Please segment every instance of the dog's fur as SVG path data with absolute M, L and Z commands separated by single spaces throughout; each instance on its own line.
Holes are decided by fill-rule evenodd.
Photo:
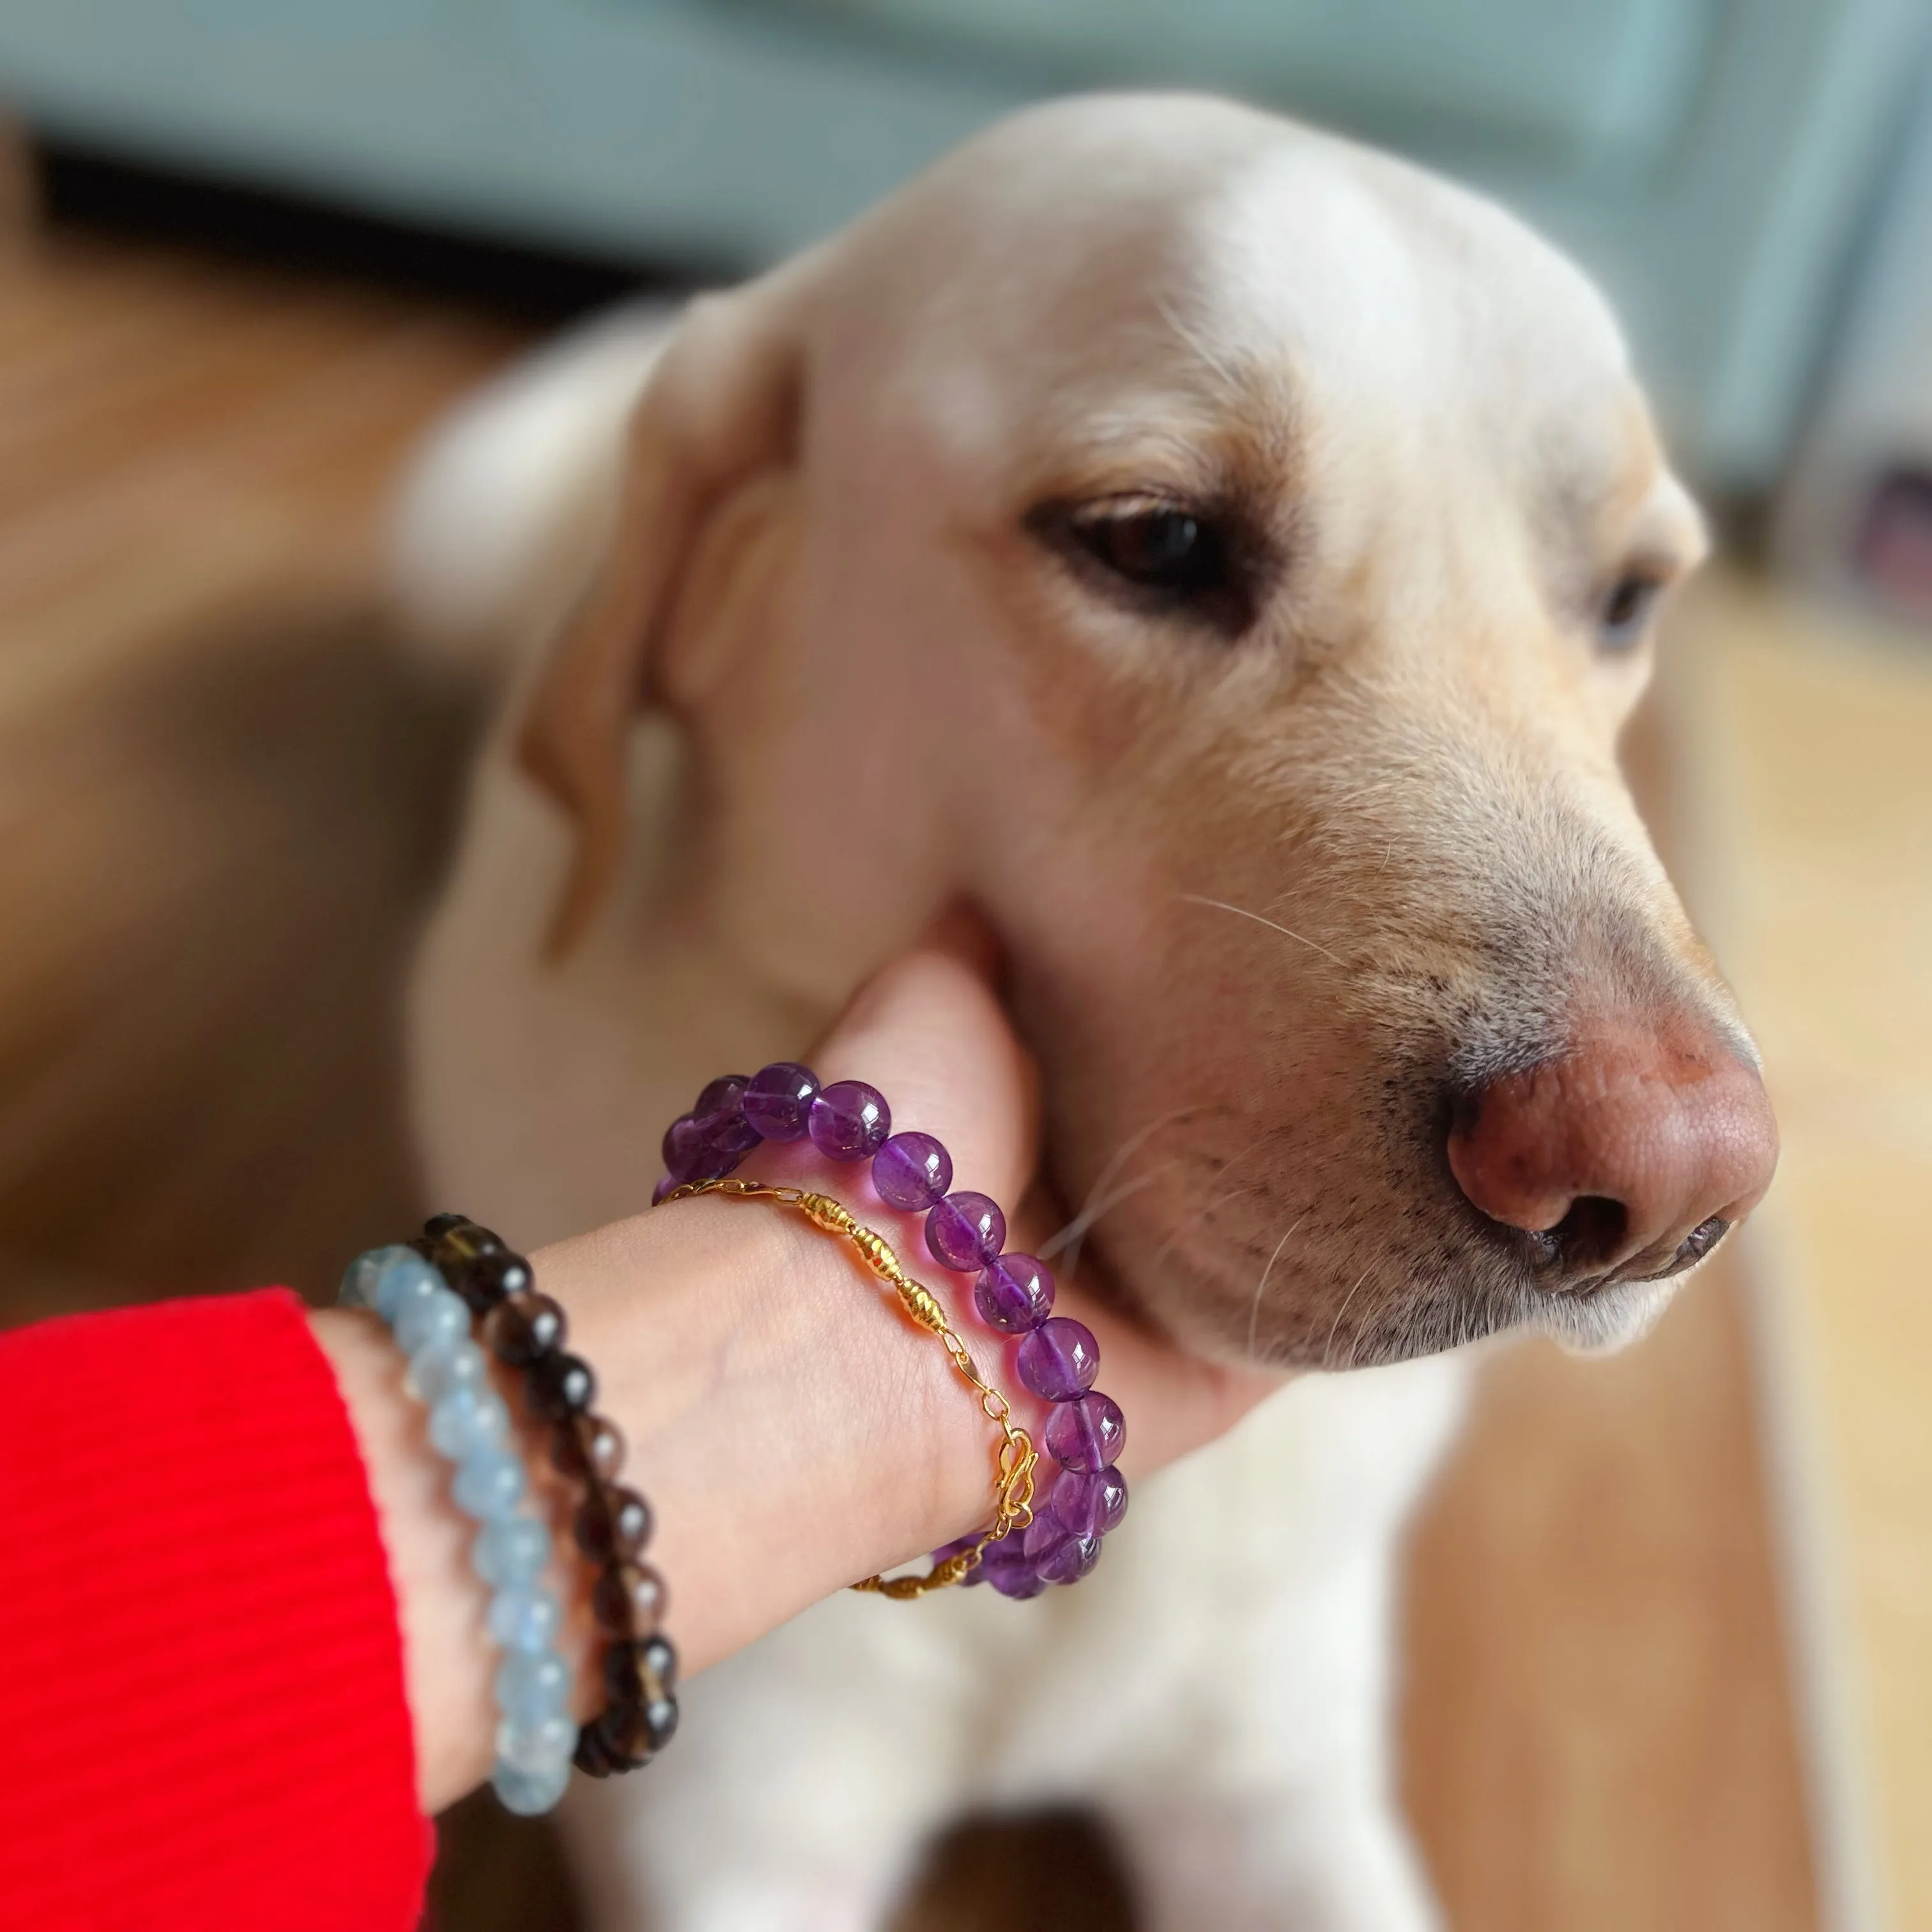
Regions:
M 862 1598 L 830 1603 L 691 1687 L 685 1735 L 646 1780 L 586 1792 L 578 1814 L 605 1922 L 716 1932 L 875 1924 L 923 1835 L 962 1807 L 1078 1794 L 1120 1826 L 1154 1927 L 1408 1928 L 1433 1922 L 1388 1795 L 1388 1625 L 1396 1534 L 1456 1413 L 1462 1342 L 1522 1324 L 1598 1346 L 1637 1333 L 1672 1283 L 1552 1297 L 1456 1190 L 1443 1150 L 1453 1096 L 1554 1054 L 1578 1012 L 1690 1012 L 1749 1050 L 1624 792 L 1613 746 L 1648 674 L 1648 640 L 1599 632 L 1604 596 L 1628 572 L 1665 583 L 1700 554 L 1698 519 L 1662 460 L 1613 322 L 1577 272 L 1496 208 L 1393 160 L 1224 104 L 1148 97 L 1071 103 L 1026 113 L 973 142 L 833 240 L 677 320 L 629 314 L 550 353 L 472 406 L 427 454 L 402 517 L 403 586 L 425 633 L 520 667 L 476 783 L 468 836 L 412 991 L 416 1111 L 434 1187 L 537 1243 L 637 1209 L 661 1130 L 712 1072 L 799 1052 L 862 977 L 954 897 L 975 902 L 1005 944 L 1017 1020 L 1045 1070 L 1048 1181 L 1075 1214 L 1059 1263 L 1086 1249 L 1138 1312 L 1198 1351 L 1355 1374 L 1302 1377 L 1224 1443 L 1146 1486 L 1093 1580 L 1023 1606 L 974 1592 L 902 1616 Z M 1217 533 L 1229 566 L 1209 593 L 1138 592 L 1090 553 L 1088 506 L 1132 498 L 1181 504 Z

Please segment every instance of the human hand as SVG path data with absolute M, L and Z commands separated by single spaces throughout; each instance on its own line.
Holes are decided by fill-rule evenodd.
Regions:
M 598 1409 L 618 1423 L 630 1444 L 626 1476 L 651 1499 L 658 1523 L 651 1556 L 671 1585 L 668 1626 L 689 1674 L 740 1648 L 824 1597 L 986 1524 L 997 1436 L 940 1350 L 849 1250 L 781 1208 L 706 1196 L 667 1205 L 543 1249 L 530 1257 L 538 1285 L 566 1309 L 576 1348 L 599 1374 Z M 388 1341 L 365 1318 L 334 1312 L 316 1318 L 362 1441 L 396 1581 L 424 1808 L 440 1808 L 486 1774 L 493 1736 L 485 1598 L 467 1563 L 471 1526 L 456 1513 Z M 821 1078 L 863 1078 L 889 1095 L 897 1125 L 934 1132 L 952 1154 L 956 1182 L 1011 1204 L 1024 1198 L 1036 1160 L 1036 1083 L 1031 1064 L 1006 1022 L 971 932 L 955 922 L 868 982 L 812 1057 Z M 1132 1483 L 1220 1434 L 1280 1382 L 1278 1376 L 1200 1361 L 1135 1328 L 1086 1293 L 1064 1289 L 1056 1308 L 1087 1323 L 1101 1343 L 1101 1386 L 1121 1405 L 1129 1425 L 1121 1466 Z M 809 1144 L 766 1144 L 740 1172 L 840 1196 L 939 1295 L 982 1367 L 1040 1444 L 1047 1408 L 1019 1384 L 998 1342 L 968 1315 L 963 1280 L 927 1262 L 917 1220 L 879 1202 L 862 1166 L 830 1167 Z M 580 1664 L 595 1654 L 584 1574 L 560 1558 L 554 1580 L 574 1611 L 562 1647 Z M 581 1712 L 596 1706 L 596 1671 L 580 1669 Z M 1007 1245 L 1022 1249 L 1041 1232 L 1021 1219 Z M 562 1522 L 571 1500 L 559 1485 L 552 1514 Z

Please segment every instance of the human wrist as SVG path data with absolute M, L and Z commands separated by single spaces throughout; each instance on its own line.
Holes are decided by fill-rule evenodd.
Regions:
M 986 1520 L 994 1442 L 984 1418 L 879 1286 L 838 1246 L 788 1216 L 700 1201 L 618 1223 L 533 1256 L 539 1281 L 568 1311 L 578 1342 L 598 1370 L 601 1403 L 623 1430 L 658 1510 L 656 1558 L 672 1583 L 672 1622 L 688 1671 L 716 1660 L 856 1578 L 908 1559 Z

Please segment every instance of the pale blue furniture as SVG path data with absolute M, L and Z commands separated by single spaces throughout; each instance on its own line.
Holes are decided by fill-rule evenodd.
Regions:
M 1084 86 L 1176 82 L 1217 87 L 1354 128 L 1492 187 L 1570 244 L 1606 280 L 1624 310 L 1681 449 L 1707 484 L 1749 493 L 1768 485 L 1784 458 L 1927 38 L 1922 0 L 0 0 L 0 98 L 31 125 L 115 152 L 499 238 L 547 242 L 639 262 L 754 266 L 834 226 L 963 134 L 1018 101 Z

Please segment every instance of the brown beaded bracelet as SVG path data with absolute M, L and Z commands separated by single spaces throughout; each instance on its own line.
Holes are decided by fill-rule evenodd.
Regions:
M 550 1460 L 560 1474 L 582 1486 L 571 1526 L 577 1548 L 598 1572 L 592 1598 L 593 1616 L 606 1642 L 601 1672 L 607 1702 L 601 1714 L 580 1729 L 573 1762 L 587 1774 L 598 1778 L 642 1766 L 670 1740 L 677 1725 L 676 1652 L 658 1628 L 667 1604 L 667 1588 L 656 1569 L 640 1559 L 655 1522 L 646 1499 L 619 1481 L 626 1445 L 615 1424 L 592 1411 L 597 1382 L 589 1364 L 565 1348 L 568 1328 L 562 1307 L 537 1289 L 530 1264 L 491 1232 L 462 1215 L 436 1215 L 411 1246 L 430 1262 L 470 1307 L 485 1345 L 500 1362 L 521 1372 L 530 1409 L 550 1426 Z

